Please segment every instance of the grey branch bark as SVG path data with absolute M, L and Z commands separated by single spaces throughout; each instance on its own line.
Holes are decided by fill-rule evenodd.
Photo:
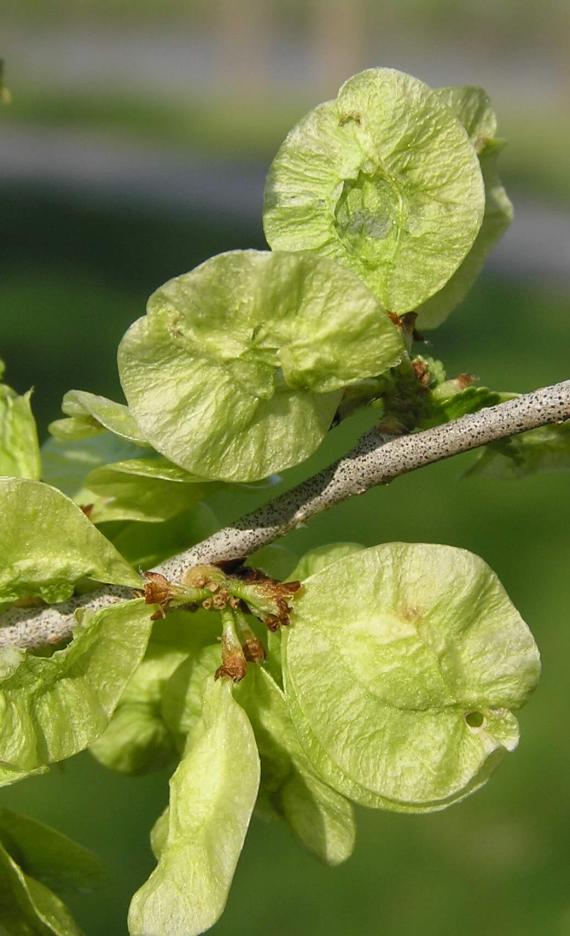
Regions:
M 570 379 L 492 407 L 486 408 L 452 422 L 397 438 L 384 436 L 375 431 L 367 432 L 348 455 L 318 474 L 191 548 L 157 566 L 155 570 L 175 582 L 193 565 L 245 557 L 340 502 L 424 466 L 500 439 L 549 424 L 570 420 Z M 75 623 L 75 611 L 81 608 L 98 609 L 132 596 L 131 590 L 107 586 L 96 591 L 47 608 L 12 609 L 0 617 L 0 647 L 12 646 L 28 649 L 68 639 L 72 634 Z

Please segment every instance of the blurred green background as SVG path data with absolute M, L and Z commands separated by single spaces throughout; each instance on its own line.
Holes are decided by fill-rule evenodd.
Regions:
M 8 381 L 22 391 L 35 385 L 34 405 L 42 428 L 59 413 L 60 396 L 71 386 L 117 396 L 116 343 L 157 285 L 217 252 L 238 247 L 264 247 L 260 218 L 263 173 L 280 139 L 307 108 L 334 94 L 341 80 L 374 63 L 402 68 L 433 84 L 479 83 L 491 93 L 510 144 L 504 155 L 504 176 L 519 215 L 513 229 L 468 300 L 431 339 L 431 352 L 445 359 L 450 374 L 468 370 L 496 389 L 523 390 L 568 378 L 570 262 L 569 8 L 567 2 L 392 0 L 381 4 L 360 0 L 193 0 L 96 0 L 3 0 L 2 48 L 13 103 L 0 111 L 0 356 L 6 360 Z M 482 792 L 444 813 L 416 818 L 361 811 L 356 853 L 346 865 L 329 871 L 298 850 L 285 828 L 254 820 L 223 920 L 211 931 L 220 936 L 416 936 L 563 936 L 570 933 L 570 736 L 566 728 L 570 655 L 568 549 L 570 506 L 568 475 L 544 475 L 511 484 L 460 478 L 474 455 L 431 467 L 332 511 L 289 538 L 295 550 L 337 539 L 374 543 L 397 539 L 449 543 L 475 550 L 493 566 L 536 636 L 543 655 L 545 673 L 535 698 L 521 715 L 522 744 Z M 129 780 L 109 773 L 83 755 L 47 775 L 1 791 L 1 803 L 51 823 L 101 853 L 109 868 L 108 884 L 97 893 L 69 899 L 87 936 L 125 934 L 128 897 L 153 867 L 147 831 L 167 800 L 167 774 Z M 332 433 L 324 452 L 291 475 L 298 478 L 341 451 L 353 429 Z M 226 518 L 252 506 L 252 494 L 220 503 Z

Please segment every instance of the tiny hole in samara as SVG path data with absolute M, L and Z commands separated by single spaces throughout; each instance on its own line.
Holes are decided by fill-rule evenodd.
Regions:
M 468 726 L 472 728 L 480 728 L 483 724 L 484 720 L 484 716 L 481 712 L 477 711 L 470 711 L 465 714 L 465 719 Z

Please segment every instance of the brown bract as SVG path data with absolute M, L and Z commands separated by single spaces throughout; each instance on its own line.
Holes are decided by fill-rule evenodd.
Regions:
M 151 617 L 152 620 L 157 620 L 165 617 L 168 606 L 174 596 L 171 584 L 166 577 L 159 573 L 148 571 L 143 573 L 147 581 L 143 590 L 136 592 L 139 596 L 144 597 L 146 604 L 158 604 L 158 609 Z

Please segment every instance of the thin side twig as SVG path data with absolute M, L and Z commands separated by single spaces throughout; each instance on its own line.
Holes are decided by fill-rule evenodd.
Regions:
M 570 379 L 430 429 L 395 438 L 381 435 L 375 431 L 367 432 L 350 453 L 326 469 L 198 544 L 157 566 L 154 570 L 177 582 L 192 565 L 246 557 L 341 501 L 422 467 L 503 438 L 546 425 L 570 420 Z M 0 647 L 12 646 L 30 648 L 63 641 L 71 636 L 75 622 L 74 612 L 80 608 L 99 609 L 131 596 L 130 590 L 107 586 L 91 593 L 48 608 L 13 609 L 0 616 Z

